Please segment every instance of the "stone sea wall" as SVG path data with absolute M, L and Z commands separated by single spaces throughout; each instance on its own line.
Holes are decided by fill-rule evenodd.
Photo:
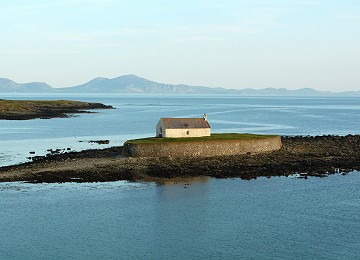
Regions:
M 280 136 L 275 136 L 271 137 L 258 139 L 234 140 L 221 140 L 201 141 L 197 142 L 193 141 L 185 142 L 174 142 L 150 144 L 136 144 L 126 143 L 124 144 L 123 155 L 133 157 L 208 157 L 221 156 L 268 152 L 279 150 L 282 146 L 281 140 Z

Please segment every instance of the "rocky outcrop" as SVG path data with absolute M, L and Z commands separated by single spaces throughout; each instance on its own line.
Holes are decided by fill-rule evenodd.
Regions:
M 16 100 L 0 100 L 0 120 L 26 120 L 38 118 L 42 119 L 59 118 L 69 117 L 70 114 L 83 113 L 92 113 L 88 110 L 97 109 L 110 109 L 114 108 L 100 103 L 94 103 L 74 101 L 57 100 L 51 101 L 38 101 Z

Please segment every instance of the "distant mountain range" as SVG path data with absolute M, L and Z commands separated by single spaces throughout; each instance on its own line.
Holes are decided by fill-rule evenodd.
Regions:
M 310 88 L 306 88 L 295 90 L 291 90 L 283 88 L 266 88 L 258 90 L 249 88 L 243 89 L 209 88 L 211 87 L 197 86 L 192 86 L 180 84 L 179 85 L 159 83 L 142 78 L 135 75 L 126 75 L 111 79 L 99 77 L 81 85 L 63 88 L 54 88 L 47 84 L 42 82 L 33 82 L 20 84 L 8 79 L 0 78 L 0 93 L 7 92 L 34 93 L 116 93 L 129 94 L 133 93 L 150 94 L 233 94 L 247 96 L 360 96 L 360 91 L 352 91 L 337 93 L 326 91 L 318 91 Z
M 19 84 L 15 82 L 8 79 L 2 78 L 0 78 L 0 92 L 23 92 L 28 93 L 35 92 L 52 92 L 54 89 L 46 83 L 38 82 L 27 83 Z

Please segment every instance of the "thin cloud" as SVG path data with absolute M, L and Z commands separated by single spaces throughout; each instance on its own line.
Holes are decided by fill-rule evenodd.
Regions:
M 254 28 L 255 29 L 250 28 L 246 28 L 241 26 L 233 25 L 216 25 L 212 27 L 213 30 L 219 32 L 226 32 L 242 34 L 257 34 L 262 32 L 262 30 Z
M 347 20 L 360 20 L 360 16 L 358 15 L 348 14 L 344 13 L 341 13 L 337 14 L 332 14 L 333 17 L 339 18 Z
M 101 6 L 107 6 L 105 5 L 120 3 L 116 0 L 104 0 L 100 1 L 96 0 L 54 0 L 52 1 L 29 1 L 21 3 L 16 2 L 12 3 L 10 3 L 7 5 L 0 6 L 0 10 L 13 10 L 13 9 L 17 10 L 21 9 L 22 11 L 29 10 L 35 10 L 40 12 L 41 10 L 42 9 L 58 7 L 67 7 L 82 6 L 86 6 L 93 5 L 98 7 Z
M 176 33 L 176 36 L 170 36 L 170 42 L 177 43 L 202 42 L 209 42 L 224 41 L 231 37 L 235 35 L 246 35 L 257 34 L 263 32 L 259 29 L 255 29 L 243 27 L 241 25 L 229 24 L 215 24 L 215 25 L 195 27 L 178 27 L 166 28 L 166 34 L 169 35 Z M 164 32 L 164 29 L 161 30 Z
M 175 37 L 170 39 L 169 41 L 173 43 L 185 43 L 202 42 L 210 42 L 223 41 L 227 40 L 225 38 L 207 37 L 209 36 L 199 35 L 188 35 L 190 36 L 179 37 Z

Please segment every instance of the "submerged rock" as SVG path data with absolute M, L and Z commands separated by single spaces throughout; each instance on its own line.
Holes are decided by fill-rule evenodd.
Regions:
M 90 140 L 89 143 L 96 143 L 100 145 L 101 144 L 108 144 L 111 142 L 108 140 Z

